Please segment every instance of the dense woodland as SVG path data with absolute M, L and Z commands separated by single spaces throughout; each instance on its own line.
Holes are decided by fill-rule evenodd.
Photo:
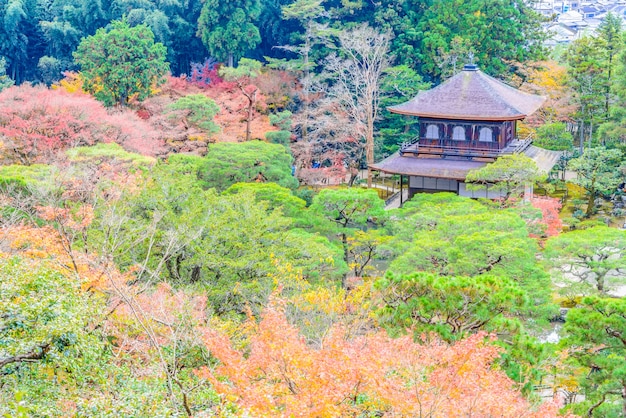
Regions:
M 347 416 L 484 417 L 626 417 L 626 204 L 624 183 L 626 163 L 626 42 L 620 18 L 609 15 L 596 34 L 555 50 L 543 49 L 542 20 L 523 1 L 197 0 L 140 1 L 110 0 L 0 0 L 0 247 L 0 414 L 9 417 L 51 416 L 136 417 L 174 416 L 331 417 Z M 399 209 L 385 209 L 386 193 L 399 179 L 364 177 L 362 168 L 396 151 L 399 145 L 415 136 L 415 120 L 385 111 L 450 77 L 469 61 L 516 88 L 548 97 L 542 109 L 518 126 L 517 136 L 564 155 L 552 173 L 543 173 L 526 156 L 503 157 L 467 177 L 476 187 L 496 181 L 504 197 L 498 201 L 469 199 L 446 193 L 416 195 Z M 536 196 L 522 196 L 532 182 Z

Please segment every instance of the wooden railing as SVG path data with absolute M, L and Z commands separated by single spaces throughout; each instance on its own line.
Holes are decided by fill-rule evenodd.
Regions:
M 413 154 L 430 154 L 439 155 L 443 157 L 450 156 L 461 156 L 470 158 L 475 157 L 484 157 L 495 158 L 502 155 L 522 152 L 532 143 L 532 139 L 528 138 L 524 140 L 516 139 L 512 141 L 504 148 L 500 148 L 499 143 L 493 142 L 460 141 L 449 139 L 434 140 L 414 138 L 413 140 L 403 143 L 400 148 L 400 154 L 410 153 Z

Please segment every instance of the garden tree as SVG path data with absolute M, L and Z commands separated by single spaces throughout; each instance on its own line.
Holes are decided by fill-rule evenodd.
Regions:
M 40 75 L 41 79 L 48 87 L 57 82 L 61 79 L 62 75 L 62 63 L 58 59 L 48 56 L 42 56 L 37 65 Z
M 496 159 L 496 161 L 478 169 L 472 170 L 467 174 L 466 181 L 469 183 L 474 183 L 473 188 L 481 188 L 488 186 L 489 190 L 493 190 L 500 191 L 503 195 L 504 204 L 512 198 L 518 197 L 525 192 L 526 189 L 545 178 L 545 174 L 540 171 L 534 161 L 523 154 L 512 154 L 502 156 Z
M 563 223 L 559 216 L 562 205 L 561 201 L 556 198 L 534 196 L 530 202 L 533 207 L 540 210 L 542 215 L 542 218 L 540 222 L 543 226 L 542 237 L 549 237 L 559 235 L 563 228 Z
M 565 283 L 573 284 L 580 283 L 574 287 L 574 291 L 586 294 L 596 291 L 603 295 L 617 288 L 626 284 L 626 232 L 618 229 L 601 226 L 591 228 L 571 231 L 549 239 L 546 243 L 544 255 L 550 266 L 561 274 Z
M 201 327 L 207 319 L 206 308 L 206 297 L 196 295 L 180 290 L 176 291 L 166 283 L 159 283 L 153 288 L 140 290 L 131 286 L 118 290 L 110 304 L 120 304 L 115 311 L 115 316 L 107 321 L 109 332 L 119 341 L 125 341 L 118 346 L 121 351 L 138 351 L 146 365 L 155 365 L 162 370 L 163 379 L 174 410 L 183 411 L 189 416 L 211 406 L 216 395 L 207 382 L 195 374 L 194 370 L 210 362 L 209 354 L 201 342 Z
M 469 276 L 490 275 L 511 279 L 532 298 L 533 316 L 545 318 L 552 313 L 549 290 L 549 278 L 536 263 L 537 243 L 529 237 L 526 223 L 514 209 L 502 210 L 448 193 L 439 193 L 435 195 L 417 195 L 400 210 L 391 215 L 395 221 L 387 223 L 395 239 L 388 245 L 394 253 L 400 255 L 389 265 L 389 270 L 399 275 L 406 275 L 421 271 L 447 276 Z
M 354 277 L 360 277 L 369 276 L 366 272 L 373 269 L 371 263 L 374 259 L 379 257 L 384 252 L 380 249 L 393 238 L 386 235 L 381 230 L 375 229 L 365 231 L 357 230 L 348 239 L 348 251 L 351 261 L 350 265 Z
M 132 111 L 124 111 L 114 115 L 108 114 L 102 104 L 90 96 L 81 92 L 70 93 L 64 89 L 48 89 L 43 86 L 33 86 L 26 84 L 0 92 L 0 136 L 2 140 L 0 152 L 4 162 L 17 162 L 27 165 L 40 161 L 49 162 L 52 157 L 60 151 L 73 147 L 113 141 L 149 155 L 159 153 L 162 149 L 162 145 L 155 130 Z
M 210 135 L 219 132 L 219 126 L 212 120 L 220 110 L 219 106 L 214 101 L 203 94 L 192 94 L 180 98 L 175 102 L 167 106 L 171 110 L 177 110 L 185 112 L 185 119 L 190 123 L 205 131 Z
M 569 310 L 564 328 L 566 335 L 562 345 L 569 348 L 569 354 L 576 363 L 584 366 L 587 372 L 580 375 L 580 384 L 585 398 L 567 408 L 583 416 L 594 417 L 626 416 L 626 371 L 624 367 L 624 357 L 626 353 L 626 300 L 619 298 L 603 298 L 596 296 L 584 297 L 579 306 Z
M 536 133 L 536 139 L 534 140 L 534 144 L 545 149 L 557 151 L 571 151 L 573 148 L 573 137 L 567 128 L 566 124 L 562 122 L 555 122 L 553 123 L 547 123 L 537 128 Z
M 623 53 L 617 56 L 616 71 L 613 78 L 611 99 L 615 100 L 610 107 L 610 112 L 608 120 L 599 127 L 599 133 L 601 138 L 611 140 L 616 140 L 622 142 L 626 139 L 626 112 L 624 104 L 626 103 L 626 78 L 622 76 L 624 68 L 626 68 L 626 57 Z
M 574 41 L 569 47 L 566 54 L 568 67 L 567 83 L 574 92 L 573 98 L 578 108 L 574 116 L 579 122 L 579 144 L 580 152 L 583 152 L 585 136 L 586 134 L 590 145 L 593 137 L 593 124 L 594 116 L 603 109 L 607 82 L 607 73 L 603 61 L 602 50 L 596 39 L 589 37 L 584 37 Z
M 531 93 L 545 96 L 547 100 L 538 111 L 526 118 L 529 124 L 548 124 L 560 122 L 570 122 L 570 116 L 575 110 L 571 97 L 572 92 L 566 82 L 567 70 L 565 66 L 552 60 L 527 63 L 525 80 L 520 88 Z
M 11 374 L 17 372 L 21 363 L 40 361 L 46 361 L 57 367 L 66 367 L 71 370 L 79 368 L 81 352 L 93 356 L 101 345 L 97 338 L 89 332 L 90 324 L 96 323 L 103 310 L 101 302 L 81 290 L 81 280 L 71 275 L 63 275 L 52 269 L 46 267 L 44 263 L 15 257 L 4 258 L 0 264 L 0 292 L 1 296 L 0 309 L 1 326 L 0 365 L 3 374 Z
M 5 89 L 12 86 L 14 83 L 12 79 L 7 76 L 6 71 L 6 60 L 4 57 L 0 57 L 0 92 Z
M 236 0 L 225 2 L 218 0 L 206 0 L 203 5 L 198 21 L 198 35 L 212 56 L 221 61 L 225 61 L 230 68 L 234 63 L 259 44 L 261 40 L 258 28 L 254 24 L 261 10 L 261 2 L 257 0 Z
M 598 35 L 597 40 L 600 44 L 601 49 L 604 53 L 604 69 L 606 72 L 606 82 L 604 94 L 604 119 L 608 118 L 613 99 L 612 95 L 614 80 L 615 68 L 617 64 L 617 59 L 623 50 L 623 38 L 622 19 L 614 14 L 609 12 L 601 23 L 598 28 Z
M 384 203 L 379 197 L 376 191 L 372 189 L 347 188 L 349 189 L 323 189 L 314 198 L 310 210 L 335 224 L 335 230 L 341 238 L 345 263 L 350 265 L 350 250 L 348 238 L 358 229 L 365 228 L 368 222 L 381 222 L 384 214 Z M 347 273 L 342 279 L 342 285 L 345 289 L 347 285 Z
M 312 70 L 315 66 L 315 62 L 311 59 L 312 50 L 315 44 L 321 41 L 320 34 L 322 29 L 316 21 L 327 12 L 322 4 L 324 0 L 296 0 L 289 4 L 281 7 L 282 17 L 285 21 L 296 20 L 304 29 L 304 33 L 298 35 L 298 39 L 302 42 L 298 45 L 282 45 L 278 48 L 296 54 L 298 58 L 287 61 L 282 60 L 281 65 L 301 73 L 299 80 L 301 88 L 299 92 L 302 102 L 299 114 L 300 118 L 299 124 L 300 136 L 304 141 L 308 141 L 308 126 L 311 116 L 310 107 L 312 99 L 312 94 L 314 90 L 314 81 L 312 77 Z
M 293 195 L 292 190 L 281 186 L 272 182 L 267 183 L 235 183 L 223 192 L 223 194 L 231 194 L 236 195 L 242 193 L 252 193 L 256 200 L 260 202 L 267 202 L 269 210 L 280 208 L 285 216 L 296 218 L 306 217 L 305 210 L 306 202 L 300 198 Z
M 419 3 L 412 13 L 402 12 L 409 16 L 408 27 L 414 28 L 414 33 L 406 35 L 408 47 L 416 47 L 414 55 L 400 58 L 421 62 L 423 73 L 431 79 L 440 80 L 443 71 L 436 63 L 440 56 L 461 54 L 469 47 L 474 48 L 476 57 L 483 70 L 492 75 L 504 74 L 507 69 L 507 63 L 524 61 L 537 58 L 542 54 L 541 41 L 544 37 L 541 27 L 541 17 L 523 0 L 498 0 L 487 3 L 481 1 L 451 2 L 430 1 Z M 402 31 L 401 26 L 394 30 L 397 35 Z
M 169 66 L 165 61 L 166 49 L 162 44 L 154 42 L 154 35 L 150 29 L 142 24 L 131 28 L 126 20 L 112 22 L 110 29 L 99 29 L 96 34 L 83 39 L 74 54 L 75 59 L 80 66 L 84 82 L 84 88 L 107 106 L 117 105 L 126 106 L 133 97 L 142 100 L 150 95 L 154 86 L 161 84 Z
M 137 355 L 137 348 L 146 346 L 144 337 L 151 342 L 164 340 L 163 333 L 157 334 L 153 325 L 159 320 L 167 320 L 178 336 L 184 331 L 181 321 L 169 321 L 172 317 L 177 318 L 185 306 L 178 298 L 175 310 L 168 306 L 169 317 L 165 318 L 162 309 L 158 311 L 136 302 L 137 294 L 159 306 L 158 291 L 145 296 L 146 288 L 129 286 L 129 281 L 137 281 L 133 274 L 120 274 L 108 257 L 94 257 L 86 251 L 72 249 L 63 243 L 63 233 L 48 226 L 41 228 L 19 225 L 11 228 L 8 248 L 17 255 L 2 254 L 8 265 L 0 269 L 3 275 L 12 274 L 12 280 L 1 280 L 4 306 L 11 314 L 1 316 L 11 321 L 1 330 L 10 333 L 2 340 L 11 344 L 24 337 L 24 344 L 33 344 L 44 338 L 39 334 L 46 331 L 55 339 L 39 362 L 35 356 L 7 364 L 3 371 L 4 383 L 0 389 L 0 412 L 6 412 L 4 399 L 12 399 L 13 391 L 23 391 L 28 395 L 26 405 L 33 415 L 73 416 L 85 410 L 98 414 L 150 416 L 177 413 L 183 409 L 182 402 L 174 402 L 188 386 L 181 386 L 181 393 L 173 389 L 173 379 L 188 385 L 188 373 L 183 362 L 189 367 L 190 360 L 180 354 L 186 351 L 183 338 L 178 338 L 179 345 L 172 344 L 162 350 L 159 343 Z M 171 369 L 166 367 L 167 353 L 179 361 Z M 16 280 L 24 272 L 27 280 Z M 151 403 L 145 404 L 144 396 L 150 397 Z M 139 325 L 140 320 L 147 318 L 155 322 L 144 321 Z M 139 382 L 135 379 L 139 372 L 142 376 Z M 135 315 L 124 315 L 131 310 Z
M 425 90 L 429 88 L 430 84 L 423 81 L 421 76 L 417 72 L 405 65 L 389 67 L 385 70 L 380 88 L 381 94 L 380 104 L 383 109 L 410 100 L 416 96 L 420 90 Z M 409 141 L 415 137 L 414 127 L 417 123 L 417 118 L 386 112 L 385 117 L 380 119 L 376 125 L 377 130 L 381 138 L 379 145 L 376 150 L 383 157 L 390 155 L 397 150 L 400 144 L 406 141 Z
M 384 70 L 390 65 L 391 59 L 389 52 L 390 34 L 380 33 L 365 24 L 356 28 L 339 32 L 337 48 L 340 56 L 333 54 L 327 58 L 324 70 L 327 74 L 331 86 L 328 94 L 336 99 L 341 109 L 347 114 L 359 133 L 358 141 L 364 141 L 365 154 L 367 165 L 374 164 L 374 125 L 378 116 L 380 100 L 380 88 Z M 368 187 L 372 182 L 371 169 L 368 168 Z
M 217 365 L 203 368 L 197 373 L 212 383 L 222 400 L 214 409 L 218 414 L 235 407 L 237 412 L 258 416 L 351 416 L 387 414 L 409 416 L 454 416 L 458 415 L 551 417 L 557 415 L 556 407 L 548 402 L 534 408 L 517 392 L 512 389 L 513 382 L 491 366 L 499 351 L 482 333 L 451 345 L 435 340 L 425 345 L 415 344 L 410 337 L 390 338 L 380 331 L 349 338 L 345 328 L 335 327 L 328 332 L 319 349 L 307 345 L 296 328 L 287 321 L 280 301 L 274 301 L 264 312 L 258 324 L 251 319 L 247 325 L 252 332 L 247 339 L 246 350 L 237 349 L 228 337 L 214 330 L 206 330 L 204 341 L 212 356 L 220 360 Z
M 381 293 L 382 302 L 377 312 L 377 317 L 381 324 L 390 330 L 401 333 L 408 329 L 412 331 L 416 338 L 428 338 L 434 332 L 446 341 L 459 340 L 480 331 L 506 332 L 519 327 L 518 318 L 523 311 L 527 310 L 529 301 L 524 291 L 513 281 L 507 278 L 485 275 L 471 277 L 465 276 L 440 276 L 436 274 L 421 272 L 405 275 L 398 275 L 388 272 L 386 276 L 376 282 L 376 287 Z
M 443 48 L 439 48 L 439 54 L 435 57 L 435 61 L 440 72 L 440 76 L 441 80 L 445 80 L 453 76 L 462 69 L 465 64 L 473 61 L 475 52 L 474 48 L 467 39 L 463 38 L 460 36 L 453 37 L 447 50 Z
M 289 110 L 285 110 L 268 116 L 271 124 L 279 129 L 278 131 L 268 131 L 265 135 L 268 141 L 284 145 L 288 145 L 292 137 L 291 129 L 292 123 L 292 118 L 293 114 Z
M 213 188 L 222 191 L 236 183 L 242 182 L 275 183 L 283 187 L 294 189 L 298 186 L 298 181 L 292 176 L 291 171 L 292 158 L 284 146 L 260 141 L 252 141 L 241 143 L 217 143 L 210 146 L 209 151 L 205 157 L 201 157 L 189 155 L 172 155 L 168 160 L 167 166 L 171 169 L 172 175 L 179 173 L 191 173 L 195 175 L 204 189 Z
M 361 139 L 360 126 L 354 123 L 351 117 L 341 106 L 336 98 L 326 95 L 315 101 L 308 109 L 310 117 L 306 120 L 307 132 L 307 137 L 292 144 L 292 148 L 296 162 L 296 174 L 304 183 L 315 184 L 324 183 L 330 181 L 336 183 L 344 183 L 348 169 L 350 173 L 349 185 L 352 186 L 358 175 L 358 169 L 363 159 L 364 148 Z M 302 119 L 305 115 L 299 115 L 296 120 L 301 119 L 297 124 L 303 123 Z
M 219 71 L 219 75 L 228 81 L 234 82 L 237 87 L 247 100 L 246 119 L 246 141 L 250 141 L 251 137 L 251 123 L 254 117 L 254 109 L 257 102 L 257 95 L 259 91 L 258 87 L 253 84 L 253 80 L 258 76 L 263 64 L 255 60 L 244 58 L 240 58 L 237 68 L 231 67 L 222 67 Z
M 571 181 L 586 190 L 588 196 L 586 214 L 587 218 L 594 213 L 596 198 L 601 194 L 613 192 L 624 179 L 624 174 L 620 172 L 623 156 L 622 152 L 616 149 L 607 149 L 603 147 L 587 148 L 580 157 L 570 160 L 568 166 L 569 169 L 577 173 L 577 177 Z
M 40 56 L 44 55 L 42 46 L 44 42 L 41 30 L 37 21 L 40 2 L 33 0 L 3 0 L 0 4 L 0 20 L 4 23 L 0 27 L 0 56 L 4 56 L 7 60 L 7 72 L 11 79 L 19 84 L 26 80 L 35 79 L 37 61 Z
M 170 283 L 180 285 L 191 284 L 204 290 L 213 311 L 221 315 L 238 315 L 244 313 L 247 305 L 256 311 L 265 303 L 275 284 L 269 275 L 275 268 L 272 257 L 291 263 L 296 268 L 301 270 L 305 280 L 337 279 L 347 268 L 341 260 L 341 251 L 332 247 L 326 238 L 292 227 L 293 221 L 282 214 L 280 209 L 269 209 L 266 201 L 257 201 L 252 193 L 244 192 L 219 196 L 213 189 L 204 192 L 193 169 L 188 174 L 163 165 L 156 167 L 146 187 L 137 194 L 128 195 L 118 202 L 102 207 L 102 217 L 96 221 L 90 232 L 93 247 L 113 249 L 107 251 L 123 269 L 141 266 L 136 273 L 140 281 L 148 283 L 158 277 L 166 277 Z

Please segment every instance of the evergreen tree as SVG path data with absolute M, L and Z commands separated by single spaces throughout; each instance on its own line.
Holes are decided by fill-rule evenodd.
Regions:
M 261 11 L 261 5 L 259 0 L 232 0 L 227 2 L 219 0 L 207 0 L 203 5 L 198 22 L 198 35 L 213 57 L 222 61 L 226 61 L 231 68 L 235 61 L 242 57 L 250 50 L 256 47 L 261 41 L 259 30 L 255 23 Z
M 150 29 L 144 25 L 132 27 L 124 20 L 113 22 L 110 30 L 100 29 L 93 36 L 83 39 L 74 55 L 81 68 L 81 72 L 84 79 L 84 88 L 108 106 L 117 105 L 127 105 L 129 100 L 135 96 L 140 100 L 149 96 L 154 85 L 158 85 L 168 70 L 168 66 L 165 61 L 166 49 L 162 44 L 154 42 L 154 36 Z

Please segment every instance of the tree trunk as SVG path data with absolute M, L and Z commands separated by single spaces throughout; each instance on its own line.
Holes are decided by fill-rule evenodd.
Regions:
M 227 65 L 232 68 L 234 65 L 234 58 L 232 53 L 230 53 L 229 52 L 227 61 L 228 61 Z
M 256 89 L 255 92 L 247 99 L 249 100 L 247 116 L 246 125 L 246 141 L 250 141 L 251 137 L 251 124 L 253 113 L 253 109 L 254 101 L 256 94 Z
M 345 261 L 348 266 L 349 264 L 349 255 L 347 239 L 347 235 L 346 233 L 342 233 L 342 244 L 344 252 L 344 261 Z M 348 274 L 347 272 L 343 274 L 342 281 L 342 287 L 343 289 L 347 289 L 347 278 Z
M 374 116 L 373 102 L 368 108 L 367 122 L 366 141 L 366 161 L 368 166 L 367 169 L 368 174 L 367 184 L 371 189 L 372 183 L 372 171 L 370 165 L 374 163 Z
M 623 386 L 622 389 L 622 400 L 623 398 L 622 405 L 622 416 L 625 417 L 626 417 L 626 386 Z
M 595 198 L 596 194 L 595 191 L 590 191 L 589 194 L 588 203 L 586 213 L 586 217 L 589 218 L 593 213 L 593 211 L 595 207 Z
M 597 284 L 597 290 L 602 294 L 606 293 L 605 292 L 604 285 L 604 275 L 599 275 L 598 273 Z M 626 415 L 625 416 L 626 418 Z
M 580 121 L 579 132 L 579 147 L 581 156 L 584 150 L 584 121 L 582 120 Z

